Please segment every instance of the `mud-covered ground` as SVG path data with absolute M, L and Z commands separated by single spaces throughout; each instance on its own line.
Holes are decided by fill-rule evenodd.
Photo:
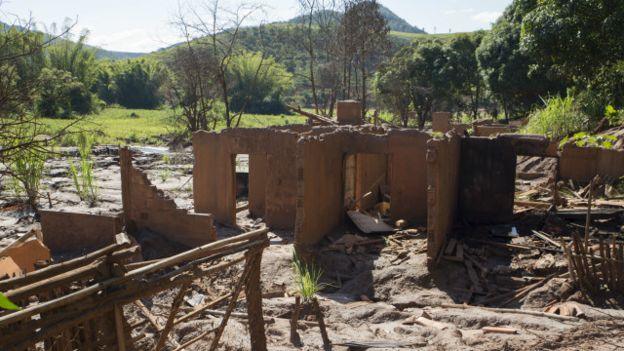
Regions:
M 499 240 L 513 232 L 519 232 L 518 238 L 504 238 L 503 242 L 521 245 L 540 245 L 526 233 L 536 225 L 544 226 L 544 213 L 523 210 L 509 226 L 467 229 L 473 240 L 456 240 L 466 257 L 471 257 L 477 277 L 471 276 L 457 248 L 449 250 L 432 273 L 426 267 L 427 238 L 424 229 L 416 227 L 384 237 L 361 235 L 348 224 L 326 239 L 318 250 L 317 262 L 324 274 L 319 301 L 334 350 L 359 349 L 352 345 L 377 343 L 373 349 L 480 350 L 614 350 L 624 349 L 624 312 L 614 309 L 600 309 L 588 306 L 582 297 L 564 291 L 566 266 L 561 253 L 536 250 L 512 250 L 480 244 L 478 240 Z M 305 305 L 299 324 L 298 342 L 291 342 L 290 323 L 296 289 L 293 279 L 293 232 L 270 232 L 271 245 L 264 251 L 261 274 L 266 330 L 270 350 L 322 350 L 323 345 L 316 319 Z M 121 190 L 116 149 L 101 147 L 95 150 L 95 176 L 100 189 L 100 200 L 92 208 L 79 200 L 68 172 L 68 162 L 73 156 L 62 157 L 48 161 L 40 206 L 57 209 L 109 213 L 121 212 Z M 154 185 L 171 195 L 180 207 L 192 209 L 192 156 L 188 151 L 171 154 L 136 154 L 134 163 L 147 172 Z M 0 247 L 8 244 L 37 224 L 31 212 L 24 211 L 5 181 L 0 194 Z M 227 273 L 195 282 L 193 296 L 189 295 L 181 311 L 189 311 L 197 299 L 209 301 L 230 291 L 242 268 L 235 265 Z M 182 323 L 173 329 L 170 349 L 217 325 L 222 317 L 205 312 L 200 318 Z M 221 350 L 247 350 L 249 343 L 246 322 L 242 315 L 236 315 L 229 323 L 223 336 Z M 584 315 L 563 319 L 518 313 L 513 310 L 541 311 L 548 306 L 563 301 L 578 304 Z M 175 291 L 167 291 L 143 302 L 163 326 Z M 158 334 L 151 325 L 147 324 L 133 331 L 134 336 L 142 336 L 138 344 L 141 349 L 153 346 Z M 239 223 L 245 230 L 262 227 L 261 219 L 248 218 L 247 210 L 238 214 Z M 553 277 L 520 298 L 509 301 L 518 289 L 540 281 L 545 277 Z M 525 170 L 531 180 L 519 180 L 519 191 L 542 185 L 534 179 L 535 169 Z M 484 333 L 483 327 L 505 327 L 514 329 L 516 334 Z M 218 235 L 222 238 L 237 234 L 239 229 L 218 227 Z M 131 325 L 140 315 L 135 306 L 125 307 Z M 188 349 L 207 350 L 211 341 L 208 337 Z M 501 312 L 478 307 L 468 307 L 463 304 L 512 309 Z M 244 301 L 240 301 L 237 310 L 244 313 Z M 224 303 L 213 309 L 224 310 Z

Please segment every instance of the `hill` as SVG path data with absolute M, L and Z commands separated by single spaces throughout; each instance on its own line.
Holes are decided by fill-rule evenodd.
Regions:
M 402 33 L 409 33 L 422 34 L 427 33 L 423 30 L 410 24 L 405 20 L 397 15 L 388 8 L 380 4 L 380 13 L 386 20 L 391 31 Z M 322 16 L 325 18 L 334 18 L 339 21 L 343 13 L 330 10 L 324 10 L 314 14 L 317 16 Z M 286 22 L 291 23 L 297 24 L 307 20 L 308 15 L 300 15 Z
M 127 52 L 117 51 L 112 51 L 103 49 L 98 47 L 88 45 L 86 46 L 94 50 L 95 50 L 95 55 L 97 59 L 121 60 L 125 59 L 129 59 L 141 57 L 148 54 L 142 53 Z
M 425 31 L 417 27 L 412 25 L 402 18 L 397 15 L 385 6 L 380 5 L 380 12 L 388 22 L 388 25 L 391 31 L 407 33 L 425 34 Z
M 94 50 L 96 59 L 103 59 L 118 60 L 136 58 L 145 55 L 144 53 L 140 53 L 126 52 L 106 50 L 95 46 L 89 45 L 85 45 L 88 49 Z M 20 30 L 24 30 L 24 27 L 14 25 L 10 25 L 0 21 L 0 29 L 9 28 L 17 28 Z M 43 32 L 45 40 L 52 38 L 50 34 Z M 40 33 L 43 31 L 35 31 Z M 66 40 L 64 39 L 57 39 L 60 40 Z

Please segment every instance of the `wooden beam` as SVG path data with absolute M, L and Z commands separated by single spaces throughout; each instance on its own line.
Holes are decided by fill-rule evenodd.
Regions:
M 291 106 L 292 105 L 287 105 L 288 108 L 295 112 L 319 122 L 326 125 L 338 125 L 338 122 L 330 118 L 319 115 L 313 113 L 307 112 L 297 107 Z

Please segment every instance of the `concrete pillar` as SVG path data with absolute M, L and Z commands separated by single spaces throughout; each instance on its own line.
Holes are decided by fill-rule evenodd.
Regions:
M 445 133 L 452 129 L 451 124 L 451 112 L 434 112 L 432 116 L 432 130 L 436 132 L 440 132 Z
M 358 125 L 363 123 L 362 112 L 362 106 L 360 102 L 355 100 L 346 100 L 342 101 L 337 101 L 337 117 L 338 123 L 343 125 L 346 124 L 354 125 Z

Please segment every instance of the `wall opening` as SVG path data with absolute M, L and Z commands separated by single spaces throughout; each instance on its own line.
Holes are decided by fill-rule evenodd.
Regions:
M 344 184 L 343 191 L 343 203 L 346 213 L 361 231 L 366 233 L 383 232 L 389 230 L 385 223 L 390 223 L 391 213 L 391 196 L 388 184 L 389 174 L 389 157 L 385 154 L 377 154 L 360 153 L 356 154 L 346 154 L 343 163 Z M 364 224 L 360 223 L 358 219 L 362 220 Z
M 557 158 L 552 157 L 518 156 L 517 160 L 515 184 L 514 211 L 521 211 L 527 208 L 548 208 L 554 203 L 552 198 L 554 186 L 553 182 L 555 177 L 557 165 Z M 549 195 L 544 197 L 544 189 Z
M 249 154 L 238 154 L 234 156 L 235 182 L 235 205 L 237 214 L 237 218 L 241 216 L 248 216 L 249 212 L 249 194 L 250 174 L 249 161 L 250 159 Z

